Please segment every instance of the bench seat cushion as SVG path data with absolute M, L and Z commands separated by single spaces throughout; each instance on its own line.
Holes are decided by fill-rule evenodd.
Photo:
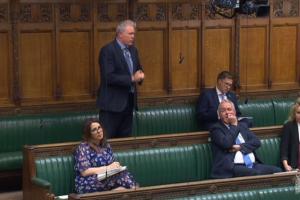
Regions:
M 21 151 L 15 151 L 13 152 L 8 152 L 0 153 L 0 171 L 4 171 L 15 170 L 21 169 L 22 167 L 23 158 L 22 153 Z

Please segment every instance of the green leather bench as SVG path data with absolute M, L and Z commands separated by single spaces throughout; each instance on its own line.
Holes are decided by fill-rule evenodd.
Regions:
M 210 179 L 210 173 L 212 157 L 211 151 L 209 143 L 204 143 L 185 146 L 159 148 L 151 149 L 141 149 L 117 152 L 115 154 L 118 160 L 122 165 L 126 165 L 135 178 L 139 183 L 141 187 L 178 183 L 187 182 L 206 180 Z M 72 193 L 74 192 L 74 161 L 72 155 L 66 155 L 62 156 L 56 156 L 42 157 L 36 160 L 35 159 L 36 175 L 32 179 L 35 184 L 41 187 L 50 187 L 51 192 L 57 196 Z M 268 138 L 266 139 L 262 139 L 262 146 L 258 152 L 257 152 L 262 161 L 268 164 L 275 164 L 280 167 L 279 156 L 279 146 L 280 138 Z
M 239 108 L 242 114 L 242 116 L 249 116 L 253 117 L 253 123 L 255 127 L 271 126 L 274 125 L 275 118 L 274 117 L 274 109 L 272 101 L 266 100 L 257 100 L 253 101 L 249 100 L 247 104 L 243 103 L 239 103 Z
M 300 192 L 295 190 L 295 186 L 287 186 L 285 187 L 280 187 L 261 189 L 252 190 L 244 191 L 231 192 L 216 194 L 203 195 L 197 196 L 193 196 L 180 198 L 176 198 L 173 200 L 226 200 L 276 200 L 280 200 L 284 199 L 289 200 L 298 200 L 300 197 Z
M 274 116 L 275 120 L 274 125 L 282 125 L 287 120 L 289 112 L 290 112 L 291 107 L 293 104 L 295 100 L 293 99 L 275 99 L 271 102 L 273 102 L 274 110 Z
M 23 145 L 28 144 L 44 144 L 62 142 L 73 141 L 77 141 L 81 140 L 82 136 L 83 122 L 88 118 L 96 117 L 95 114 L 89 112 L 85 113 L 77 113 L 69 113 L 53 115 L 45 115 L 19 116 L 3 118 L 0 119 L 0 131 L 1 129 L 0 138 L 0 171 L 21 169 L 22 163 L 22 151 Z
M 196 154 L 193 146 L 184 146 L 180 147 L 161 148 L 132 151 L 120 152 L 114 153 L 117 159 L 122 165 L 126 165 L 135 178 L 142 187 L 147 186 L 169 184 L 173 183 L 194 181 L 198 179 L 197 174 Z M 35 161 L 36 167 L 36 178 L 34 179 L 36 183 L 51 186 L 51 191 L 57 195 L 61 195 L 73 193 L 74 185 L 74 160 L 72 155 L 65 155 L 67 156 L 48 157 L 39 159 Z
M 74 141 L 80 141 L 82 138 L 82 132 L 84 121 L 89 118 L 98 118 L 98 111 L 92 112 L 77 112 L 58 114 L 33 115 L 4 117 L 0 118 L 0 172 L 4 174 L 9 171 L 20 170 L 22 167 L 22 154 L 21 150 L 24 145 L 44 144 Z M 134 114 L 133 136 L 144 136 L 148 135 L 187 132 L 193 132 L 198 130 L 196 119 L 194 116 L 195 110 L 193 105 L 186 105 L 182 106 L 151 108 L 146 108 Z
M 22 169 L 22 155 L 21 150 L 23 145 L 40 144 L 46 144 L 58 142 L 78 141 L 81 140 L 83 122 L 88 118 L 98 118 L 98 111 L 91 112 L 76 112 L 60 114 L 31 115 L 25 116 L 1 117 L 0 120 L 0 174 L 4 175 L 11 171 L 17 171 Z M 143 108 L 134 114 L 133 136 L 146 136 L 158 134 L 165 134 L 191 132 L 200 131 L 195 116 L 195 105 L 179 105 L 177 106 L 170 106 L 147 108 Z M 273 101 L 266 101 L 260 100 L 250 101 L 246 104 L 239 104 L 242 113 L 246 116 L 254 116 L 254 125 L 258 127 L 279 124 L 286 118 L 292 100 L 282 100 L 278 99 Z
M 136 113 L 136 117 L 134 117 L 133 136 L 145 136 L 159 134 L 182 133 L 187 132 L 191 132 L 200 131 L 199 127 L 197 123 L 195 107 L 194 105 L 179 105 L 175 106 L 168 106 L 162 107 L 144 108 Z

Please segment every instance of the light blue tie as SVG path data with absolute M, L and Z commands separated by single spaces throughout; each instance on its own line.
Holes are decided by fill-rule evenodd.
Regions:
M 129 69 L 131 75 L 133 75 L 133 63 L 131 57 L 131 55 L 128 48 L 124 48 L 123 50 L 124 52 L 124 56 Z
M 253 166 L 253 162 L 251 160 L 249 155 L 247 154 L 243 154 L 243 156 L 244 162 L 247 168 L 252 168 Z M 240 145 L 241 143 L 241 142 L 237 136 L 236 140 L 236 144 Z

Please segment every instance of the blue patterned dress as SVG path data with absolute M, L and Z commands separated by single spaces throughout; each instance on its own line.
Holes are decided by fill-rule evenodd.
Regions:
M 115 161 L 111 147 L 109 145 L 105 148 L 101 148 L 101 152 L 98 153 L 90 147 L 90 145 L 86 142 L 81 142 L 74 153 L 75 163 L 74 170 L 75 168 L 75 191 L 80 194 L 94 192 L 104 191 L 111 190 L 120 186 L 126 188 L 133 188 L 136 184 L 135 180 L 130 173 L 126 170 L 105 179 L 99 182 L 96 174 L 84 177 L 80 173 L 91 167 L 96 167 L 107 166 Z

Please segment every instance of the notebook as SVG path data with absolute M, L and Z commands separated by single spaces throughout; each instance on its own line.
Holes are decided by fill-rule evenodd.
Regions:
M 121 166 L 121 167 L 111 170 L 109 170 L 105 173 L 97 174 L 97 177 L 99 181 L 106 179 L 106 178 L 116 174 L 127 169 L 127 167 L 125 166 Z

